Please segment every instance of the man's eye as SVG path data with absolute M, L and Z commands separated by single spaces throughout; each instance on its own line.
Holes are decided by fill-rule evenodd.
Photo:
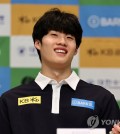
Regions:
M 57 36 L 57 34 L 53 33 L 50 34 L 53 36 Z
M 70 36 L 67 36 L 68 39 L 74 40 L 74 37 Z

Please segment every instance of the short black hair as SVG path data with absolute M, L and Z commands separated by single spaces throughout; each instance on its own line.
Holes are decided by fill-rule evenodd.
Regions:
M 57 8 L 54 8 L 44 13 L 42 17 L 40 17 L 34 26 L 32 35 L 34 43 L 35 43 L 36 40 L 40 40 L 38 41 L 42 42 L 42 39 L 44 35 L 49 34 L 47 33 L 51 30 L 54 30 L 60 32 L 62 32 L 66 34 L 70 34 L 75 37 L 76 43 L 76 48 L 79 48 L 81 41 L 82 37 L 82 33 L 83 31 L 78 19 L 76 15 L 62 11 L 61 10 Z M 39 50 L 37 50 L 38 54 L 41 60 L 41 56 Z

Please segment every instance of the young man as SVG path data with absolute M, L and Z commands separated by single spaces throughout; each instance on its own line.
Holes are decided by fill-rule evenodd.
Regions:
M 114 97 L 110 92 L 103 88 L 95 85 L 89 84 L 80 79 L 75 72 L 71 70 L 71 64 L 72 60 L 78 49 L 81 42 L 82 34 L 82 29 L 78 20 L 76 16 L 72 14 L 68 13 L 62 12 L 58 9 L 52 9 L 44 14 L 37 22 L 34 27 L 33 32 L 33 38 L 35 47 L 38 53 L 42 64 L 42 68 L 35 80 L 31 83 L 20 86 L 8 91 L 1 96 L 0 101 L 0 133 L 3 134 L 56 134 L 56 128 L 84 128 L 93 127 L 106 128 L 107 133 L 112 130 L 113 124 L 108 124 L 102 121 L 113 120 L 119 120 L 119 110 L 118 106 Z M 92 122 L 92 117 L 97 118 L 97 124 Z

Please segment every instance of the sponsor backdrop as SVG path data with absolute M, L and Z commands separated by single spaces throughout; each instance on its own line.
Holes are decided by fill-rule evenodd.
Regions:
M 83 28 L 83 38 L 81 46 L 78 53 L 74 58 L 72 64 L 72 68 L 78 73 L 81 78 L 90 83 L 96 84 L 100 85 L 104 87 L 114 94 L 116 99 L 120 106 L 120 1 L 116 0 L 81 0 L 28 0 L 0 0 L 0 95 L 4 92 L 18 85 L 27 83 L 36 77 L 37 73 L 40 71 L 41 65 L 31 37 L 33 26 L 39 17 L 47 10 L 54 7 L 58 7 L 63 10 L 73 13 L 78 16 L 79 19 Z

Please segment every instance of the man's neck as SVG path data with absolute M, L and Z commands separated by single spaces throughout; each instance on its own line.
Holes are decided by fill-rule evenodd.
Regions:
M 67 69 L 60 69 L 46 68 L 42 68 L 41 71 L 42 74 L 48 77 L 57 81 L 58 82 L 59 82 L 64 79 L 68 78 L 71 74 L 72 70 L 71 72 L 71 68 Z

